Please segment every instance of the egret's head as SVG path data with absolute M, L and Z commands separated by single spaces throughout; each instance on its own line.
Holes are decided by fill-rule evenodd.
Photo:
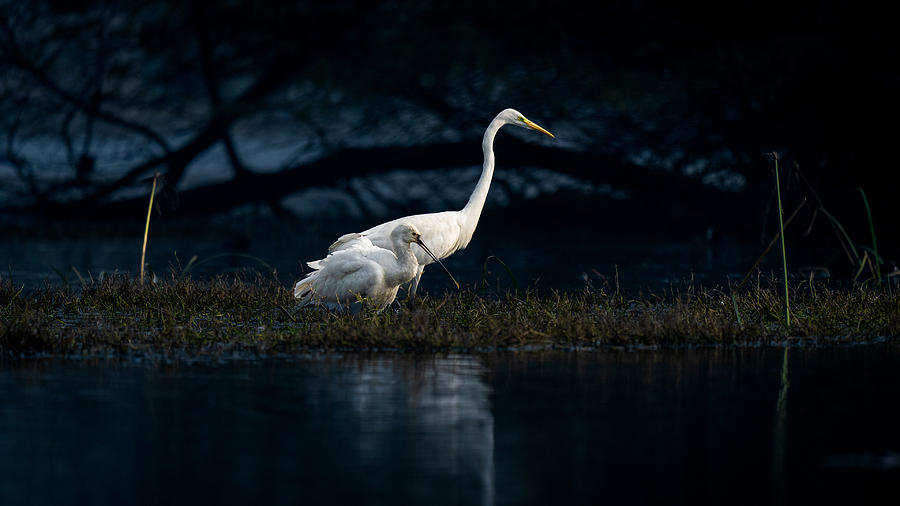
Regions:
M 425 244 L 422 240 L 421 235 L 417 228 L 410 223 L 401 223 L 395 227 L 391 234 L 392 240 L 396 248 L 400 246 L 396 243 L 399 241 L 407 247 L 411 249 L 412 243 L 416 243 L 430 257 L 443 268 L 459 290 L 459 284 L 440 260 Z
M 421 243 L 421 235 L 417 228 L 410 223 L 401 223 L 400 225 L 396 226 L 391 235 L 393 240 L 398 240 L 404 244 L 415 243 Z
M 537 131 L 554 138 L 556 137 L 545 129 L 524 117 L 521 113 L 514 109 L 508 108 L 501 112 L 498 116 L 503 119 L 506 123 L 518 126 L 524 128 Z

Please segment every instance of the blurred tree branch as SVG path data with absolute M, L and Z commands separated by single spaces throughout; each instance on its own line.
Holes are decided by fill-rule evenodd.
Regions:
M 97 7 L 99 14 L 81 14 L 73 21 L 64 14 L 19 5 L 0 14 L 0 66 L 21 76 L 0 89 L 0 97 L 6 108 L 17 113 L 14 121 L 6 121 L 4 158 L 28 189 L 36 204 L 67 207 L 67 199 L 56 200 L 53 195 L 71 193 L 72 183 L 85 188 L 72 202 L 81 205 L 95 205 L 118 190 L 133 184 L 149 171 L 165 166 L 170 184 L 178 184 L 189 162 L 221 139 L 236 174 L 246 173 L 229 131 L 235 120 L 259 110 L 260 103 L 289 80 L 299 66 L 288 60 L 288 51 L 273 51 L 257 65 L 243 69 L 241 78 L 256 78 L 245 86 L 245 91 L 231 100 L 223 100 L 203 4 L 197 0 L 185 22 L 193 31 L 200 71 L 210 105 L 205 119 L 186 141 L 174 148 L 157 126 L 129 118 L 143 108 L 153 107 L 153 95 L 165 88 L 147 83 L 147 77 L 126 75 L 110 85 L 111 93 L 104 93 L 104 80 L 108 74 L 106 62 L 111 58 L 128 62 L 134 47 L 116 47 L 108 57 L 102 35 L 105 30 L 125 30 L 128 40 L 139 38 L 145 24 L 153 24 L 155 20 L 139 18 L 140 12 L 130 11 L 123 21 Z M 95 160 L 91 152 L 95 119 L 137 135 L 139 139 L 133 142 L 150 141 L 161 153 L 142 160 L 109 181 L 87 185 Z M 34 139 L 46 146 L 46 126 L 57 121 L 61 149 L 74 174 L 71 180 L 41 181 L 21 146 Z M 18 30 L 27 23 L 30 44 L 27 52 L 21 46 L 15 23 L 7 13 L 19 14 Z M 67 44 L 88 48 L 93 54 L 86 52 L 62 62 L 58 56 Z M 42 116 L 29 97 L 39 94 L 50 111 Z M 64 84 L 52 75 L 72 68 L 79 69 L 81 76 L 69 74 Z M 164 51 L 180 51 L 177 46 L 163 46 L 157 58 L 169 58 Z M 112 99 L 122 104 L 118 113 L 104 106 Z M 123 89 L 134 89 L 142 94 L 136 99 L 122 94 Z M 182 107 L 189 96 L 178 97 L 174 107 Z M 23 134 L 22 121 L 30 122 L 30 135 Z M 73 128 L 76 124 L 81 142 L 77 148 Z M 93 23 L 99 19 L 108 24 L 97 28 Z M 172 53 L 178 59 L 190 58 L 190 51 L 187 56 Z M 93 32 L 99 32 L 95 41 L 91 39 Z M 165 0 L 154 5 L 168 6 Z M 147 54 L 143 63 L 151 63 Z M 29 117 L 20 117 L 27 110 Z
M 212 109 L 215 111 L 222 107 L 222 102 L 219 83 L 210 38 L 209 29 L 206 22 L 205 3 L 201 0 L 191 0 L 191 19 L 198 45 L 203 76 Z M 247 174 L 248 170 L 240 159 L 234 144 L 230 130 L 230 124 L 222 124 L 220 134 L 226 150 L 227 156 L 234 170 L 235 177 L 241 177 Z
M 362 148 L 343 148 L 308 163 L 296 165 L 274 173 L 253 173 L 246 178 L 219 183 L 182 191 L 180 197 L 179 215 L 199 215 L 218 212 L 252 202 L 275 202 L 296 191 L 315 186 L 331 186 L 353 177 L 366 176 L 406 168 L 425 170 L 480 165 L 481 161 L 477 143 L 467 142 L 435 143 L 426 145 Z M 548 169 L 598 184 L 608 184 L 616 188 L 627 188 L 641 198 L 660 202 L 676 199 L 701 198 L 710 205 L 716 200 L 725 201 L 734 197 L 712 189 L 696 180 L 657 170 L 637 166 L 592 153 L 568 151 L 529 143 L 513 138 L 505 138 L 497 153 L 502 166 L 528 166 Z M 145 205 L 144 197 L 112 202 L 96 208 L 83 208 L 80 212 L 121 214 L 137 212 Z
M 494 112 L 513 106 L 559 134 L 555 150 L 512 140 L 497 144 L 500 164 L 537 166 L 656 198 L 672 198 L 678 187 L 690 192 L 717 192 L 700 183 L 727 177 L 757 194 L 768 178 L 755 167 L 760 153 L 782 145 L 803 153 L 817 176 L 831 177 L 833 188 L 873 187 L 872 202 L 889 206 L 893 182 L 876 179 L 872 168 L 865 186 L 858 175 L 888 159 L 870 147 L 890 146 L 891 129 L 865 128 L 864 111 L 897 111 L 896 70 L 880 63 L 893 54 L 895 45 L 880 43 L 878 30 L 867 30 L 871 38 L 848 37 L 842 28 L 859 9 L 830 4 L 817 11 L 817 23 L 801 23 L 809 15 L 804 5 L 777 5 L 780 16 L 770 19 L 766 9 L 749 9 L 746 15 L 758 23 L 750 32 L 722 24 L 709 24 L 674 7 L 660 9 L 628 0 L 572 5 L 502 0 L 481 5 L 405 0 L 387 2 L 339 1 L 80 0 L 0 0 L 0 189 L 4 208 L 64 214 L 128 206 L 128 198 L 147 175 L 158 170 L 175 186 L 217 181 L 207 187 L 184 191 L 185 212 L 201 212 L 253 201 L 275 202 L 287 192 L 395 169 L 479 166 L 478 137 Z M 873 79 L 858 79 L 873 69 Z
M 99 119 L 139 134 L 152 141 L 165 152 L 169 151 L 169 144 L 162 135 L 146 125 L 132 121 L 101 109 L 99 93 L 93 95 L 93 100 L 86 100 L 67 90 L 53 79 L 37 65 L 33 63 L 23 56 L 7 17 L 0 15 L 0 33 L 3 37 L 3 60 L 7 63 L 31 76 L 34 82 L 66 104 L 72 105 L 90 117 L 95 117 Z

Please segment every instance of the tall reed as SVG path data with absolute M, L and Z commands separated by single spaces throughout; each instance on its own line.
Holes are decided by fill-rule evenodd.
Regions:
M 144 279 L 145 259 L 148 236 L 150 220 L 152 212 L 154 196 L 158 178 L 161 176 L 158 172 L 152 177 L 152 185 L 144 232 L 142 249 L 140 271 L 140 282 L 143 283 Z
M 773 151 L 772 154 L 775 164 L 775 181 L 776 193 L 778 204 L 779 231 L 783 265 L 784 291 L 785 321 L 785 326 L 790 327 L 790 321 L 789 292 L 788 285 L 788 277 L 786 257 L 786 252 L 784 236 L 784 222 L 782 204 L 782 200 L 780 190 L 779 165 L 778 164 L 779 158 L 778 153 Z

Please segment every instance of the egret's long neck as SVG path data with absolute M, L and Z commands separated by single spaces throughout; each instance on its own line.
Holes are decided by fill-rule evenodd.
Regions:
M 411 250 L 411 244 L 397 240 L 394 244 L 394 251 L 396 251 L 397 259 L 396 265 L 392 268 L 385 270 L 385 280 L 388 285 L 399 285 L 410 281 L 417 271 L 418 265 L 415 255 Z
M 469 240 L 477 225 L 490 187 L 495 164 L 493 149 L 493 144 L 496 133 L 505 122 L 496 117 L 485 131 L 482 144 L 484 160 L 482 173 L 466 205 L 461 211 L 464 230 Z

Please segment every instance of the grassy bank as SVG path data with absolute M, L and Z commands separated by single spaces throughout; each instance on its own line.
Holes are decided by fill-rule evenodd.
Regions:
M 900 335 L 900 295 L 863 288 L 838 289 L 823 283 L 791 285 L 791 326 L 784 326 L 783 286 L 774 281 L 755 284 L 732 297 L 726 289 L 688 289 L 634 299 L 601 289 L 569 293 L 540 293 L 498 294 L 467 291 L 422 299 L 415 309 L 393 307 L 381 314 L 336 314 L 315 310 L 294 311 L 294 302 L 286 288 L 266 278 L 220 278 L 209 281 L 175 280 L 154 284 L 141 284 L 121 276 L 87 282 L 76 289 L 50 287 L 28 292 L 7 281 L 0 281 L 0 352 L 8 357 L 36 354 L 58 355 L 148 352 L 231 353 L 291 353 L 314 349 L 363 349 L 384 348 L 420 350 L 543 347 L 549 346 L 574 347 L 660 346 L 724 344 L 842 343 L 892 340 Z

